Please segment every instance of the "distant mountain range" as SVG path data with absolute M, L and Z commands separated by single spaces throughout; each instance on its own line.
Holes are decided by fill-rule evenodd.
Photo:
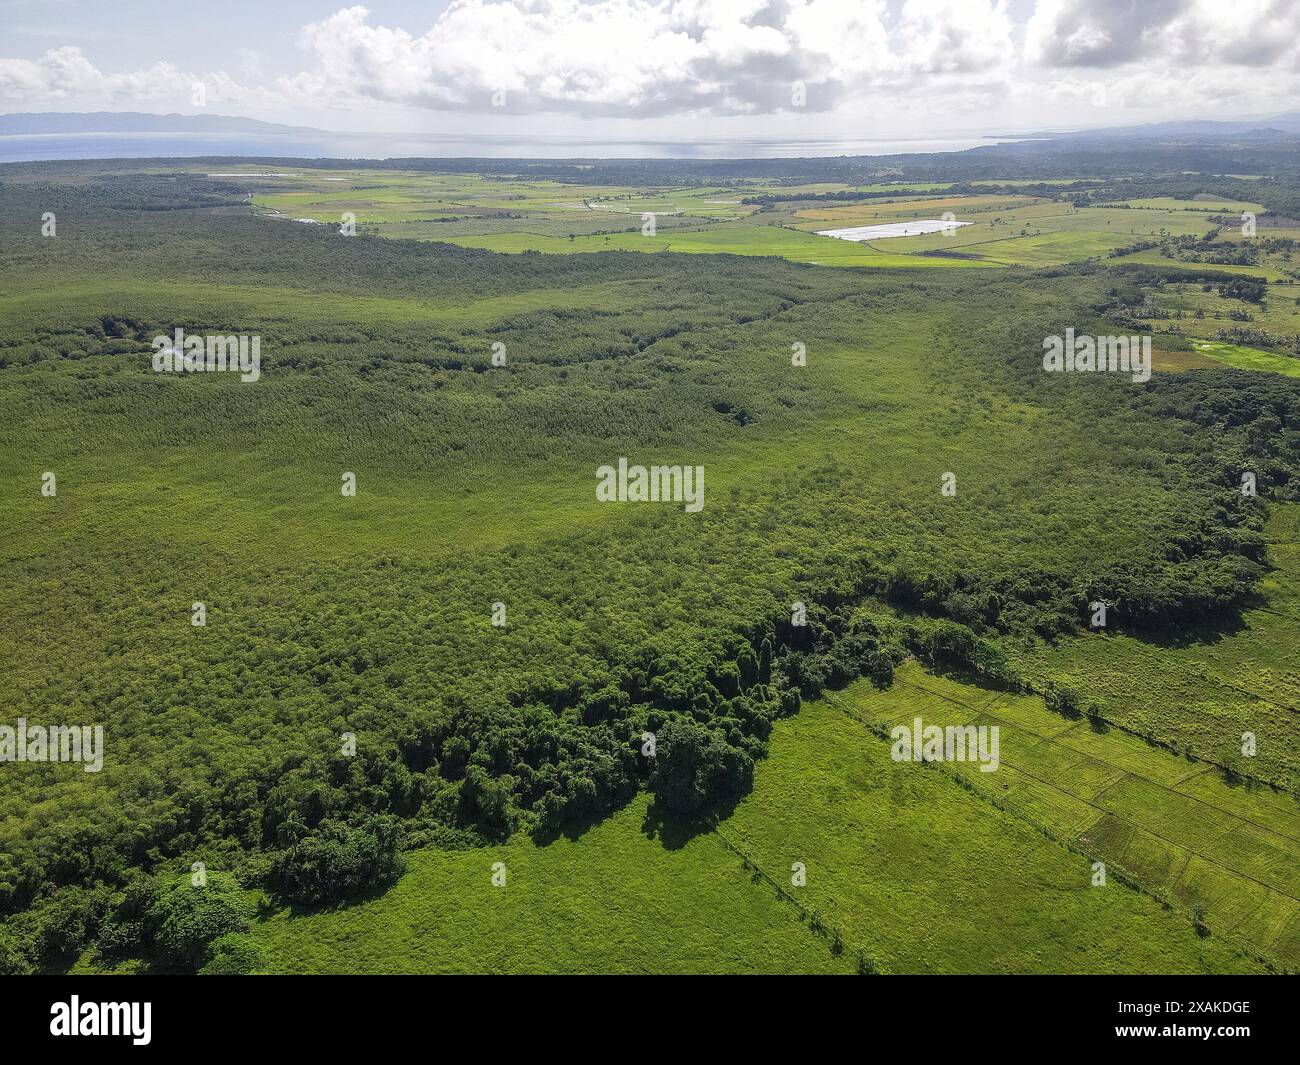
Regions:
M 0 115 L 0 135 L 80 134 L 97 133 L 260 133 L 329 136 L 319 129 L 266 122 L 249 118 L 209 114 L 195 115 L 167 114 L 163 115 L 134 112 L 111 112 L 77 113 L 43 112 Z
M 280 124 L 242 117 L 211 114 L 183 115 L 174 113 L 162 115 L 136 112 L 106 112 L 84 113 L 41 112 L 0 115 L 0 135 L 81 134 L 106 133 L 248 133 L 334 136 L 347 135 L 313 128 Z M 1253 120 L 1179 120 L 1128 126 L 1065 131 L 1058 130 L 1006 135 L 1011 139 L 1114 138 L 1264 138 L 1300 135 L 1300 111 Z
M 1109 127 L 1065 132 L 1054 131 L 1029 134 L 1033 138 L 1128 138 L 1132 137 L 1217 139 L 1222 138 L 1263 138 L 1300 135 L 1300 112 L 1292 112 L 1253 120 L 1179 120 L 1118 127 Z

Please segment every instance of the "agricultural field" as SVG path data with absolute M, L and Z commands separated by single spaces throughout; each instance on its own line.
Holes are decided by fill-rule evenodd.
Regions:
M 321 176 L 278 172 L 279 177 L 248 181 L 253 205 L 278 217 L 335 225 L 350 211 L 361 230 L 383 236 L 444 241 L 501 252 L 577 253 L 609 250 L 774 256 L 812 265 L 889 268 L 1051 266 L 1100 257 L 1145 239 L 1199 235 L 1223 212 L 1268 211 L 1261 204 L 1152 198 L 1084 208 L 1048 194 L 1016 194 L 1013 188 L 1030 182 L 999 182 L 999 194 L 943 195 L 952 184 L 931 183 L 787 185 L 738 181 L 720 186 L 640 188 L 574 185 L 481 175 L 447 176 L 358 171 Z M 952 232 L 857 243 L 819 236 L 818 231 L 917 219 L 940 219 L 948 212 L 965 225 Z M 820 205 L 815 199 L 861 193 L 877 197 L 857 203 Z M 654 215 L 653 233 L 645 230 L 647 214 Z M 778 203 L 745 203 L 758 197 Z
M 1210 238 L 1214 211 L 1255 199 L 1191 200 L 1194 178 L 1170 179 L 1166 197 L 1092 178 L 947 180 L 680 173 L 681 181 L 632 184 L 606 166 L 505 173 L 192 161 L 0 170 L 0 700 L 23 720 L 102 724 L 104 765 L 5 764 L 0 783 L 0 967 L 8 972 L 662 972 L 1254 972 L 1298 969 L 1294 726 L 1300 387 L 1290 372 L 1289 245 Z M 881 730 L 915 715 L 1005 729 L 1005 766 L 992 775 L 895 761 Z M 1152 378 L 1042 372 L 1045 335 L 1153 331 L 1160 360 Z M 156 338 L 176 331 L 257 337 L 256 378 L 159 370 Z M 698 470 L 699 497 L 638 506 L 601 496 L 601 470 L 623 462 Z M 856 243 L 818 232 L 943 215 L 971 223 L 950 232 Z M 194 898 L 221 918 L 196 941 L 175 934 Z M 1267 330 L 1268 349 L 1216 338 L 1218 323 Z M 1088 631 L 1093 601 L 1114 604 L 1106 635 Z M 57 241 L 25 223 L 54 212 Z M 1282 194 L 1260 179 L 1261 211 Z M 197 863 L 211 887 L 187 891 Z M 1115 875 L 1094 887 L 1093 860 Z
M 1215 767 L 1186 759 L 1119 730 L 1078 717 L 1072 720 L 1048 710 L 1041 698 L 983 691 L 911 669 L 900 670 L 891 692 L 879 693 L 863 682 L 828 698 L 875 729 L 910 726 L 915 715 L 940 726 L 999 726 L 1000 764 L 997 773 L 983 773 L 972 762 L 945 767 L 960 777 L 967 788 L 1106 868 L 1146 893 L 1197 914 L 1200 922 L 1282 966 L 1293 968 L 1300 956 L 1300 804 L 1292 792 L 1229 785 Z
M 1232 200 L 1225 197 L 1218 197 L 1207 194 L 1200 194 L 1190 200 L 1182 200 L 1171 197 L 1153 197 L 1132 199 L 1125 201 L 1125 206 L 1132 209 L 1153 210 L 1161 212 L 1180 211 L 1235 214 L 1239 215 L 1243 212 L 1262 213 L 1267 209 L 1262 204 Z

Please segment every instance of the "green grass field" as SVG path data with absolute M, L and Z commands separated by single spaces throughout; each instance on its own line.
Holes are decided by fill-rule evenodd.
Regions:
M 573 240 L 522 233 L 456 238 L 458 244 L 504 252 L 536 251 L 558 253 L 610 250 L 773 256 L 811 265 L 890 268 L 965 267 L 990 265 L 973 260 L 923 257 L 889 250 L 894 241 L 882 241 L 878 246 L 804 233 L 785 227 L 738 223 L 699 230 L 667 229 L 648 237 L 637 232 L 584 237 Z
M 540 847 L 525 839 L 498 846 L 459 852 L 423 851 L 412 854 L 409 873 L 382 898 L 334 912 L 302 916 L 278 910 L 253 928 L 268 971 L 294 973 L 674 973 L 845 973 L 855 971 L 858 960 L 847 953 L 832 954 L 830 941 L 812 933 L 797 909 L 764 883 L 757 883 L 717 835 L 706 833 L 670 850 L 644 832 L 647 803 L 643 797 L 584 835 Z M 493 885 L 494 866 L 504 865 L 504 885 Z
M 1191 343 L 1195 351 L 1221 364 L 1235 368 L 1277 373 L 1293 377 L 1300 376 L 1300 359 L 1284 355 L 1220 341 L 1208 341 L 1196 340 Z
M 861 954 L 887 972 L 1117 972 L 1139 967 L 1158 972 L 1260 971 L 1250 955 L 1220 937 L 1198 938 L 1188 917 L 1113 879 L 1106 887 L 1092 888 L 1090 860 L 958 785 L 943 770 L 891 762 L 888 745 L 861 723 L 925 714 L 927 720 L 951 720 L 951 696 L 987 702 L 989 693 L 908 670 L 896 688 L 883 694 L 860 685 L 804 707 L 797 718 L 779 724 L 770 757 L 759 769 L 754 790 L 716 829 L 686 837 L 664 829 L 640 800 L 582 836 L 540 847 L 526 840 L 468 853 L 417 852 L 406 877 L 382 898 L 310 917 L 272 911 L 253 927 L 269 972 L 543 971 L 658 972 L 853 971 Z M 1061 832 L 1079 829 L 1049 809 L 1043 815 Z M 1061 721 L 1041 710 L 1033 726 L 1061 729 Z M 491 886 L 494 862 L 506 863 L 506 885 Z M 795 862 L 807 869 L 803 887 L 790 882 Z M 1282 809 L 1274 815 L 1294 832 L 1297 816 Z M 1177 758 L 1156 753 L 1178 775 L 1187 771 Z M 1037 736 L 1029 724 L 1016 721 L 1015 738 Z M 1112 741 L 1126 756 L 1141 762 L 1143 751 Z M 1018 802 L 1024 775 L 1013 769 Z M 941 684 L 947 698 L 921 690 Z M 1293 879 L 1294 866 L 1275 871 Z

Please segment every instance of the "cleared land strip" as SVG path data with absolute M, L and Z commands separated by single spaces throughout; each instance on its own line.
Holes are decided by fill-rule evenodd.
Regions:
M 1001 772 L 984 774 L 971 762 L 946 767 L 970 790 L 1096 859 L 1150 893 L 1187 908 L 1216 932 L 1229 935 L 1290 966 L 1300 960 L 1300 808 L 1291 796 L 1230 788 L 1218 778 L 1188 773 L 1182 760 L 1121 732 L 1096 733 L 1083 724 L 1066 722 L 1036 699 L 991 693 L 927 675 L 911 663 L 901 669 L 894 688 L 883 693 L 861 683 L 832 699 L 879 734 L 919 716 L 936 725 L 997 724 L 1001 732 Z

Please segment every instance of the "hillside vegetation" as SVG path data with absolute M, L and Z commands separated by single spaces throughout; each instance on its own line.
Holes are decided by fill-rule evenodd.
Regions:
M 103 772 L 57 763 L 6 763 L 0 773 L 0 967 L 14 972 L 141 959 L 157 968 L 256 968 L 248 942 L 207 945 L 249 926 L 232 883 L 308 911 L 382 891 L 402 874 L 436 884 L 497 854 L 553 878 L 603 839 L 635 865 L 650 851 L 609 834 L 646 809 L 662 840 L 718 824 L 738 848 L 761 847 L 743 812 L 762 805 L 760 767 L 781 734 L 802 734 L 801 704 L 864 676 L 885 690 L 909 661 L 1014 693 L 1071 681 L 1050 656 L 1087 631 L 1092 601 L 1111 602 L 1111 630 L 1145 648 L 1189 627 L 1230 628 L 1267 588 L 1266 520 L 1273 500 L 1296 498 L 1300 439 L 1300 382 L 1273 374 L 1202 368 L 1137 383 L 1114 374 L 1043 374 L 1042 338 L 1067 329 L 1113 332 L 1103 315 L 1143 283 L 1093 264 L 1054 270 L 829 270 L 760 256 L 499 253 L 438 242 L 355 237 L 254 214 L 236 187 L 191 174 L 110 172 L 0 182 L 0 545 L 0 697 L 13 719 L 104 725 Z M 932 964 L 863 915 L 865 892 L 836 918 L 848 956 L 810 949 L 796 928 L 770 953 L 743 947 L 723 967 L 925 968 L 1090 969 L 1235 967 L 1238 947 L 1203 946 L 1184 916 L 1129 888 L 1103 898 L 1080 894 L 1060 942 L 1010 944 L 1000 958 L 940 950 Z M 1219 709 L 1218 704 L 1180 709 L 1178 750 L 1256 781 L 1295 788 L 1291 718 Z M 938 777 L 906 785 L 886 756 L 872 786 L 922 789 L 897 815 L 919 847 L 937 818 L 1011 860 L 1024 829 Z M 174 330 L 260 336 L 261 376 L 154 373 L 151 338 Z M 704 467 L 705 507 L 598 503 L 597 468 L 620 460 Z M 717 884 L 718 907 L 741 906 L 762 928 L 790 922 L 785 902 L 737 898 Z M 695 938 L 678 955 L 631 951 L 626 968 L 700 964 L 709 940 Z M 209 906 L 174 888 L 199 861 L 214 879 Z M 852 848 L 817 859 L 851 879 L 875 867 Z M 1251 765 L 1225 759 L 1246 721 L 1261 740 Z M 1082 929 L 1100 920 L 1115 938 L 1085 960 Z M 1163 742 L 1165 725 L 1135 711 L 1121 723 Z M 1042 868 L 1058 879 L 1073 859 L 1066 847 L 1044 851 Z M 321 968 L 309 949 L 283 947 L 286 967 Z M 722 854 L 712 842 L 691 844 L 702 870 Z M 40 237 L 38 218 L 56 212 L 58 238 Z M 787 869 L 786 849 L 757 859 L 762 868 Z M 1258 475 L 1259 497 L 1240 493 L 1242 471 Z M 285 923 L 345 921 L 350 910 Z M 626 967 L 601 953 L 593 967 Z

